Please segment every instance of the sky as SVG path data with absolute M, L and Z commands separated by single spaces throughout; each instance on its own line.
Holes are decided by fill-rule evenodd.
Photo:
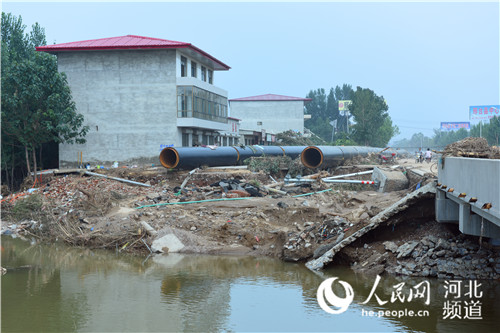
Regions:
M 228 91 L 229 99 L 265 94 L 305 97 L 309 91 L 320 88 L 328 89 L 345 84 L 370 89 L 387 101 L 391 118 L 402 132 L 392 141 L 410 137 L 419 132 L 431 137 L 441 122 L 469 121 L 469 105 L 500 105 L 500 1 L 467 2 L 451 1 L 437 3 L 424 1 L 354 2 L 325 1 L 312 3 L 300 2 L 166 2 L 74 2 L 66 1 L 44 2 L 40 1 L 26 2 L 3 0 L 2 11 L 21 17 L 29 32 L 33 23 L 38 22 L 45 30 L 48 44 L 119 36 L 131 34 L 191 43 L 231 67 L 230 71 L 217 71 L 214 76 L 214 85 Z

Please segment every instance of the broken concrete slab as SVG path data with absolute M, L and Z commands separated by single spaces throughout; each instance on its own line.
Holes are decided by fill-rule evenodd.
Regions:
M 391 241 L 384 241 L 383 244 L 386 250 L 390 251 L 394 253 L 398 250 L 398 247 L 396 243 Z
M 397 254 L 397 259 L 408 257 L 412 252 L 418 244 L 418 242 L 414 241 L 403 244 L 397 250 L 398 256 Z
M 342 249 L 370 231 L 378 227 L 381 223 L 386 221 L 391 217 L 400 212 L 406 209 L 415 202 L 423 198 L 434 195 L 436 194 L 435 182 L 431 182 L 417 190 L 410 193 L 400 200 L 387 208 L 372 218 L 370 220 L 370 224 L 362 228 L 343 240 L 325 253 L 321 257 L 312 260 L 306 263 L 306 267 L 312 270 L 320 270 L 333 261 L 335 255 Z
M 168 234 L 166 235 L 153 241 L 151 248 L 152 251 L 156 253 L 173 253 L 178 252 L 184 248 L 185 247 L 183 243 L 173 234 Z
M 372 178 L 375 181 L 379 183 L 379 192 L 386 192 L 397 191 L 402 190 L 408 188 L 409 182 L 407 178 L 401 171 L 390 169 L 383 169 L 375 167 L 373 171 Z

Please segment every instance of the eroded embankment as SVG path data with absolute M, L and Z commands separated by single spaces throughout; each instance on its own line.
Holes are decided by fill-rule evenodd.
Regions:
M 277 191 L 267 190 L 263 184 L 272 189 L 275 184 L 267 174 L 250 172 L 246 170 L 209 172 L 204 170 L 195 173 L 184 188 L 180 188 L 187 176 L 187 172 L 171 173 L 163 169 L 152 169 L 141 170 L 115 170 L 115 176 L 150 183 L 150 188 L 136 187 L 111 180 L 72 174 L 48 179 L 37 195 L 32 196 L 21 205 L 1 204 L 5 211 L 4 218 L 18 218 L 9 230 L 23 230 L 25 237 L 40 237 L 51 241 L 58 239 L 73 245 L 112 249 L 119 251 L 147 254 L 151 251 L 197 253 L 223 253 L 273 256 L 289 261 L 304 262 L 319 257 L 341 243 L 333 264 L 349 264 L 355 269 L 373 273 L 386 272 L 398 274 L 447 277 L 458 277 L 454 270 L 459 265 L 471 268 L 469 277 L 498 278 L 498 258 L 491 250 L 475 248 L 476 239 L 454 234 L 443 226 L 433 222 L 433 199 L 428 197 L 420 197 L 410 203 L 397 208 L 375 228 L 371 227 L 372 221 L 412 190 L 382 193 L 360 186 L 334 187 L 319 182 L 286 187 L 281 181 Z M 368 167 L 351 166 L 337 171 L 343 174 L 364 170 Z M 238 193 L 242 193 L 238 186 L 255 196 L 250 198 L 233 197 Z M 410 186 L 414 188 L 417 181 L 410 179 Z M 154 243 L 163 238 L 167 243 Z

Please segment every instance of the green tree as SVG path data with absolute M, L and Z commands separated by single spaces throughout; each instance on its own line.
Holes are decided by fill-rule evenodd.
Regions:
M 337 135 L 333 136 L 333 141 L 339 138 L 338 133 L 342 132 L 346 132 L 348 116 L 339 114 L 338 103 L 339 100 L 350 100 L 354 92 L 353 91 L 351 85 L 345 84 L 341 87 L 330 88 L 327 96 L 325 89 L 321 88 L 309 92 L 306 97 L 313 100 L 305 105 L 305 113 L 311 115 L 311 119 L 305 120 L 305 126 L 314 133 L 327 142 L 332 142 L 332 134 L 337 133 Z M 330 122 L 337 120 L 337 127 L 334 129 Z
M 387 146 L 387 145 L 391 139 L 393 137 L 400 134 L 399 128 L 395 125 L 394 126 L 391 119 L 389 116 L 385 118 L 383 123 L 381 127 L 380 127 L 378 131 L 378 135 L 374 138 L 372 142 L 373 146 L 379 147 L 383 147 Z
M 470 132 L 472 137 L 478 137 L 482 136 L 482 137 L 487 139 L 488 143 L 491 145 L 499 145 L 500 131 L 500 117 L 496 116 L 491 118 L 488 123 L 483 123 L 482 125 L 478 124 L 472 126 Z
M 491 118 L 489 124 L 488 136 L 487 139 L 490 144 L 498 146 L 500 143 L 500 117 L 498 116 L 494 116 L 496 117 Z
M 310 98 L 312 100 L 305 104 L 305 113 L 311 115 L 311 118 L 306 120 L 304 124 L 306 128 L 307 128 L 324 140 L 329 142 L 331 139 L 332 126 L 329 123 L 329 117 L 327 109 L 327 97 L 324 88 L 320 88 L 316 90 L 312 90 L 307 94 L 306 98 Z
M 49 142 L 66 143 L 83 143 L 89 127 L 83 126 L 83 116 L 77 113 L 65 75 L 58 72 L 55 56 L 35 51 L 35 47 L 46 43 L 44 29 L 37 24 L 33 25 L 31 34 L 24 34 L 25 27 L 22 23 L 22 19 L 2 12 L 2 48 L 1 87 L 2 99 L 1 103 L 2 137 L 2 168 L 5 170 L 19 167 L 19 149 L 24 150 L 24 158 L 26 162 L 26 171 L 30 175 L 32 166 L 36 180 L 37 162 L 37 149 L 39 153 L 42 145 Z
M 357 87 L 355 92 L 349 109 L 354 118 L 355 123 L 353 126 L 353 131 L 352 138 L 357 142 L 364 145 L 379 146 L 386 146 L 389 141 L 396 132 L 398 128 L 394 128 L 387 112 L 388 108 L 387 104 L 382 96 L 377 96 L 372 90 L 365 88 Z

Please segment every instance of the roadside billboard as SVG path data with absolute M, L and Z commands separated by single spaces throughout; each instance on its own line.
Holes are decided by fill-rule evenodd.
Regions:
M 441 131 L 455 131 L 460 129 L 463 128 L 467 130 L 470 130 L 470 122 L 441 122 L 441 128 L 440 126 Z
M 469 109 L 469 119 L 472 120 L 488 120 L 494 117 L 495 116 L 500 116 L 500 105 L 484 105 L 480 106 L 470 106 Z
M 349 104 L 353 103 L 352 102 L 351 100 L 339 100 L 339 111 L 346 111 L 350 110 L 348 108 Z

